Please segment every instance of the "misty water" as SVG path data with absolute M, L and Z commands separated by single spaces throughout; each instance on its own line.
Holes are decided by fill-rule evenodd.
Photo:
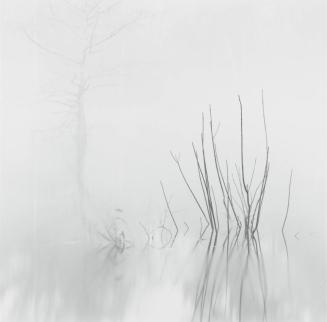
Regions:
M 327 320 L 326 213 L 325 195 L 326 173 L 326 55 L 325 4 L 321 1 L 248 1 L 241 1 L 127 0 L 117 4 L 109 1 L 42 1 L 4 0 L 1 5 L 1 147 L 0 228 L 0 321 L 93 321 L 323 321 Z

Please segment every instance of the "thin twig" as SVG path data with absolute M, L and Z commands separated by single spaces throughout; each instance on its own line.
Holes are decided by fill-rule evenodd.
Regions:
M 166 195 L 162 181 L 160 181 L 161 186 L 164 197 L 168 210 L 173 222 L 176 229 L 176 232 L 173 240 L 171 246 L 172 246 L 178 234 L 178 232 L 179 230 L 176 222 L 171 209 Z
M 286 211 L 282 227 L 282 232 L 284 235 L 284 231 L 286 222 L 288 216 L 290 201 L 291 190 L 292 178 L 292 172 L 294 171 L 291 171 L 289 182 L 288 193 L 288 198 Z
M 65 55 L 65 54 L 47 47 L 37 40 L 32 37 L 26 30 L 23 30 L 24 33 L 27 38 L 36 46 L 49 54 L 54 55 L 67 61 L 68 62 L 78 65 L 79 63 L 78 61 L 72 58 Z

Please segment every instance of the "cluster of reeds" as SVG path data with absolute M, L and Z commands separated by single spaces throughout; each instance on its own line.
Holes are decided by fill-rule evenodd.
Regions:
M 214 129 L 211 107 L 209 124 L 210 130 L 210 143 L 212 151 L 207 151 L 205 143 L 204 116 L 202 113 L 201 146 L 198 150 L 193 142 L 192 145 L 196 166 L 202 193 L 203 201 L 196 194 L 185 175 L 179 159 L 172 152 L 171 154 L 187 187 L 193 198 L 205 222 L 205 227 L 201 232 L 201 236 L 210 231 L 210 239 L 216 245 L 221 217 L 219 213 L 217 204 L 221 199 L 226 219 L 228 235 L 231 229 L 231 225 L 235 224 L 237 233 L 236 238 L 238 239 L 239 235 L 243 228 L 245 238 L 249 242 L 256 232 L 260 222 L 266 188 L 269 171 L 269 149 L 263 95 L 262 98 L 262 114 L 265 132 L 265 163 L 259 183 L 255 188 L 253 185 L 256 168 L 256 161 L 251 172 L 251 176 L 247 179 L 245 166 L 244 145 L 243 110 L 242 102 L 240 96 L 238 96 L 240 111 L 240 167 L 235 165 L 237 176 L 236 181 L 231 171 L 230 167 L 227 161 L 222 164 L 221 157 L 216 144 L 216 133 Z M 208 162 L 213 161 L 215 173 L 209 173 L 209 169 Z M 218 182 L 218 189 L 215 182 L 214 181 Z
M 216 143 L 216 135 L 219 130 L 215 131 L 211 108 L 209 122 L 209 139 L 207 145 L 205 138 L 205 124 L 204 115 L 202 114 L 201 144 L 198 150 L 193 142 L 192 144 L 197 173 L 199 179 L 201 196 L 197 195 L 183 171 L 179 158 L 171 153 L 185 184 L 191 195 L 205 223 L 204 228 L 201 221 L 200 237 L 196 245 L 203 240 L 203 236 L 209 234 L 209 241 L 207 245 L 203 266 L 196 292 L 193 316 L 193 321 L 197 318 L 201 321 L 210 321 L 213 316 L 218 316 L 222 313 L 217 304 L 218 297 L 222 298 L 223 294 L 225 299 L 224 318 L 228 316 L 227 312 L 236 308 L 240 322 L 243 317 L 243 302 L 245 285 L 249 274 L 254 272 L 255 280 L 258 286 L 258 295 L 261 299 L 263 320 L 267 320 L 267 283 L 264 259 L 260 243 L 259 226 L 262 215 L 264 201 L 270 166 L 268 140 L 263 93 L 262 91 L 261 104 L 265 138 L 265 157 L 262 172 L 256 180 L 256 160 L 250 172 L 246 167 L 244 145 L 243 105 L 239 95 L 238 100 L 240 111 L 240 157 L 239 166 L 235 165 L 236 178 L 227 161 L 223 162 Z M 217 243 L 219 230 L 225 217 L 227 232 L 223 239 L 222 246 L 219 251 Z M 283 223 L 282 232 L 285 243 L 284 230 L 289 208 L 292 173 L 290 179 L 286 214 Z M 229 285 L 231 265 L 234 259 L 237 267 L 233 285 Z M 235 286 L 238 290 L 234 305 L 227 296 Z M 243 237 L 241 247 L 235 247 L 243 230 Z M 170 213 L 175 223 L 167 198 L 165 198 Z M 258 182 L 255 187 L 254 181 Z M 258 306 L 257 310 L 261 310 Z
M 235 317 L 238 316 L 238 321 L 242 321 L 247 316 L 251 321 L 258 317 L 262 321 L 267 321 L 267 281 L 264 256 L 263 256 L 259 234 L 250 238 L 252 252 L 246 251 L 248 247 L 235 247 L 236 243 L 226 237 L 222 247 L 213 247 L 212 243 L 208 243 L 201 271 L 196 288 L 195 298 L 192 321 L 214 321 L 218 319 L 225 321 L 236 320 Z M 250 292 L 253 303 L 251 310 L 255 310 L 254 314 L 249 316 L 249 307 L 243 304 L 247 300 Z M 251 289 L 247 289 L 250 281 Z
M 207 147 L 205 139 L 205 122 L 203 113 L 200 150 L 192 142 L 192 145 L 202 196 L 197 196 L 186 177 L 179 160 L 175 155 L 171 154 L 190 193 L 205 222 L 205 227 L 201 226 L 200 237 L 197 244 L 201 241 L 206 233 L 210 235 L 209 242 L 206 249 L 205 257 L 196 292 L 193 316 L 193 320 L 208 321 L 222 314 L 226 318 L 230 316 L 227 311 L 233 310 L 233 305 L 238 312 L 240 322 L 242 318 L 242 306 L 244 294 L 245 283 L 250 267 L 252 271 L 256 271 L 260 297 L 262 301 L 263 320 L 266 320 L 266 308 L 267 286 L 264 260 L 260 244 L 260 238 L 258 229 L 261 217 L 269 172 L 269 148 L 263 94 L 261 102 L 265 137 L 265 157 L 264 166 L 257 185 L 254 186 L 254 178 L 256 174 L 256 161 L 252 170 L 248 172 L 245 165 L 243 113 L 243 106 L 240 96 L 238 96 L 240 111 L 240 167 L 235 164 L 236 180 L 228 161 L 222 162 L 222 157 L 217 148 L 216 137 L 218 130 L 214 130 L 214 124 L 211 107 L 210 106 L 209 131 L 209 144 L 211 151 Z M 236 257 L 236 262 L 239 267 L 237 276 L 232 277 L 239 281 L 238 299 L 232 303 L 228 299 L 228 295 L 235 284 L 229 285 L 232 256 Z M 224 217 L 226 218 L 227 233 L 219 251 L 217 244 L 219 230 Z M 216 302 L 219 297 L 225 297 L 225 307 L 222 313 Z M 243 247 L 239 248 L 235 247 L 243 230 L 245 251 Z M 254 257 L 250 256 L 250 249 L 253 249 Z

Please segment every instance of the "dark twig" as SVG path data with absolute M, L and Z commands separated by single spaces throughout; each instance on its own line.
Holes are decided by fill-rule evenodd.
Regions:
M 171 151 L 170 153 L 173 159 L 177 165 L 184 181 L 193 198 L 196 203 L 202 214 L 205 219 L 206 223 L 209 224 L 208 220 L 205 213 L 198 200 L 188 182 L 181 167 L 180 162 L 177 158 L 176 155 L 175 157 Z
M 292 180 L 292 172 L 294 171 L 291 171 L 289 182 L 288 193 L 288 198 L 286 211 L 282 227 L 282 232 L 284 235 L 284 231 L 286 222 L 288 216 L 290 201 L 291 190 Z
M 161 186 L 165 201 L 170 215 L 174 224 L 176 231 L 176 232 L 172 241 L 171 246 L 172 246 L 178 234 L 178 232 L 179 230 L 176 222 L 171 209 L 166 195 L 162 181 L 160 181 Z

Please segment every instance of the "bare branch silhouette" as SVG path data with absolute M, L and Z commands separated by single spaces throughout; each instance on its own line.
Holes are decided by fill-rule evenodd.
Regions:
M 176 222 L 173 214 L 168 201 L 164 188 L 162 181 L 160 181 L 161 186 L 165 201 L 170 215 L 175 227 L 176 231 L 176 232 L 172 241 L 171 246 L 172 246 L 177 236 L 179 231 L 178 226 Z
M 54 55 L 70 63 L 72 63 L 75 65 L 79 65 L 79 61 L 78 61 L 75 59 L 65 55 L 66 54 L 62 53 L 61 52 L 47 47 L 37 40 L 32 37 L 26 30 L 23 30 L 24 33 L 27 38 L 28 39 L 35 45 L 40 49 L 49 54 Z

